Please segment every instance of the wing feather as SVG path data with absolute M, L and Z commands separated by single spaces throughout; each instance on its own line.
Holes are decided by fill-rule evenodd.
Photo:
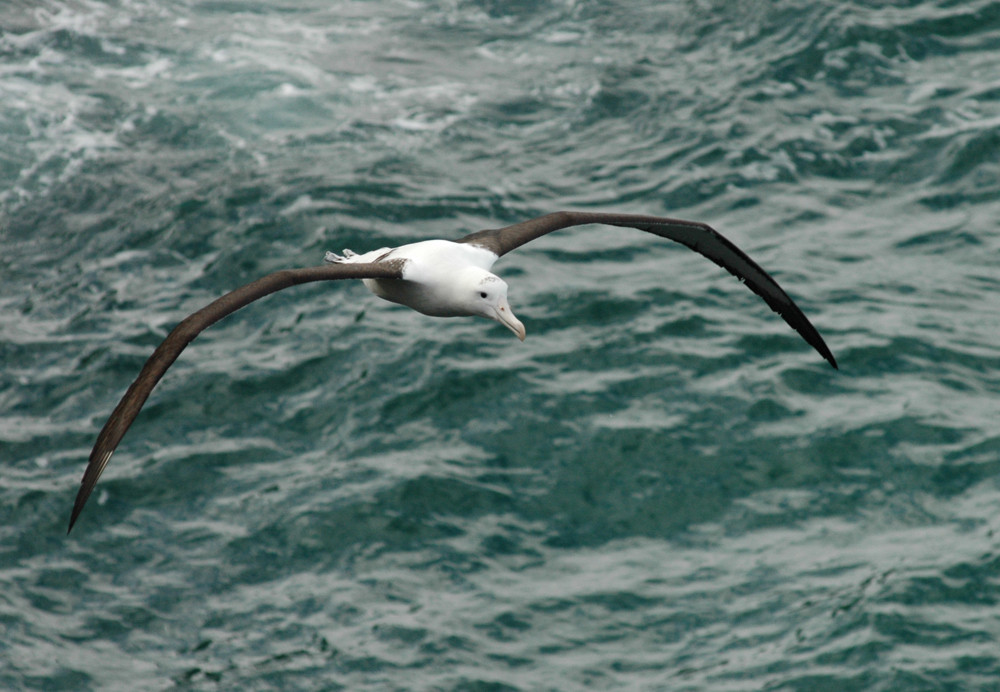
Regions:
M 561 211 L 502 228 L 480 231 L 464 237 L 456 242 L 473 244 L 488 249 L 499 257 L 531 241 L 554 231 L 569 227 L 587 224 L 601 224 L 634 228 L 680 243 L 709 259 L 741 280 L 777 313 L 834 368 L 838 367 L 835 358 L 818 332 L 805 315 L 772 277 L 738 247 L 711 227 L 703 223 L 642 215 L 590 212 Z
M 153 352 L 108 419 L 95 441 L 72 511 L 68 532 L 72 529 L 112 455 L 157 383 L 190 342 L 204 330 L 224 317 L 259 299 L 277 291 L 296 285 L 315 281 L 372 278 L 402 279 L 403 260 L 376 263 L 328 264 L 316 267 L 282 270 L 265 276 L 226 294 L 181 321 Z

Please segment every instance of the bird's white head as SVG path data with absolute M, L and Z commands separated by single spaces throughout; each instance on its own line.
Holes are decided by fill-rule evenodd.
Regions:
M 483 317 L 497 321 L 509 329 L 523 341 L 526 335 L 525 327 L 514 315 L 507 298 L 508 290 L 508 284 L 495 275 L 487 271 L 478 270 L 466 272 L 462 282 L 466 307 L 470 314 Z

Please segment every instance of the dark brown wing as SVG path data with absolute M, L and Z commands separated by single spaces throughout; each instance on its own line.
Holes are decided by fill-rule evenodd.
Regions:
M 562 211 L 550 214 L 503 228 L 475 232 L 455 242 L 478 245 L 501 256 L 532 240 L 559 229 L 586 224 L 603 224 L 638 229 L 682 244 L 699 253 L 736 276 L 758 295 L 834 367 L 838 367 L 833 355 L 816 329 L 792 300 L 771 276 L 735 245 L 708 225 L 697 222 L 630 214 Z
M 135 419 L 153 389 L 166 371 L 190 342 L 202 331 L 224 317 L 257 300 L 277 291 L 296 285 L 315 281 L 370 278 L 402 278 L 403 261 L 390 261 L 381 263 L 329 264 L 316 267 L 284 270 L 270 274 L 225 295 L 181 321 L 154 351 L 120 401 L 99 434 L 91 453 L 71 515 L 68 532 L 72 529 L 115 449 Z

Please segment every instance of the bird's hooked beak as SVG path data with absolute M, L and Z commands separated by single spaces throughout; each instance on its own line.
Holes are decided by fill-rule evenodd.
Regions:
M 498 303 L 495 309 L 496 315 L 495 319 L 513 332 L 523 342 L 526 336 L 526 331 L 524 326 L 514 315 L 506 299 L 501 299 Z

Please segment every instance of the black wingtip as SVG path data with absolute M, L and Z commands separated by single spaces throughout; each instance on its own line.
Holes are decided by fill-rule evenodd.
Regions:
M 69 535 L 79 517 L 88 497 L 84 493 L 82 487 L 76 498 L 69 522 L 67 531 L 67 535 Z
M 80 487 L 76 496 L 67 531 L 67 536 L 72 531 L 96 485 L 97 481 L 104 469 L 111 454 L 97 455 L 95 461 L 95 453 L 92 453 L 89 463 L 82 479 Z
M 836 371 L 840 369 L 833 354 L 817 331 L 813 327 L 812 331 L 813 333 L 807 336 L 800 330 L 796 328 L 805 339 Z
M 808 343 L 813 346 L 816 351 L 829 363 L 832 368 L 839 371 L 839 367 L 833 354 L 819 335 L 817 331 L 815 334 L 815 341 L 811 339 L 807 339 Z
M 839 371 L 839 367 L 832 352 L 815 329 L 812 330 L 815 332 L 815 340 L 807 339 L 807 340 L 815 349 L 834 369 Z

